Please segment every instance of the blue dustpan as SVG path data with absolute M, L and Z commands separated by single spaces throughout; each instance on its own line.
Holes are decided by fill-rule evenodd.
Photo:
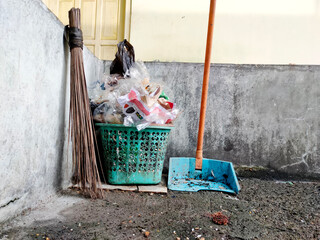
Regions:
M 210 159 L 205 159 L 202 157 L 203 147 L 203 142 L 205 122 L 205 116 L 209 83 L 210 66 L 212 42 L 213 35 L 214 17 L 215 8 L 216 4 L 216 0 L 210 0 L 210 6 L 208 28 L 206 53 L 204 69 L 202 93 L 199 125 L 197 149 L 196 154 L 196 158 L 170 158 L 169 166 L 168 185 L 169 190 L 188 191 L 195 192 L 201 190 L 211 190 L 237 194 L 239 192 L 240 188 L 232 163 L 228 162 Z
M 220 191 L 229 193 L 238 194 L 240 190 L 240 186 L 237 179 L 232 163 L 230 162 L 216 160 L 203 158 L 202 163 L 202 170 L 196 170 L 196 158 L 187 158 L 171 157 L 169 163 L 168 187 L 170 190 L 185 191 L 196 192 L 200 190 L 207 190 Z

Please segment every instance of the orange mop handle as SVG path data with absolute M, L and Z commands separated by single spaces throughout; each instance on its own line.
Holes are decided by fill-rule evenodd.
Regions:
M 211 0 L 210 3 L 210 8 L 208 24 L 207 41 L 206 45 L 206 49 L 203 80 L 202 95 L 201 102 L 200 115 L 198 135 L 198 139 L 196 155 L 196 169 L 202 169 L 203 149 L 203 141 L 205 125 L 205 118 L 206 112 L 207 98 L 209 82 L 210 69 L 211 55 L 213 35 L 214 25 L 214 19 L 216 4 L 216 0 Z

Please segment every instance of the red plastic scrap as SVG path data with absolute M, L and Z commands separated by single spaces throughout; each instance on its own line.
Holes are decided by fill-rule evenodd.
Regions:
M 211 215 L 212 216 L 212 220 L 215 224 L 222 225 L 227 225 L 229 221 L 229 218 L 221 212 L 217 212 Z

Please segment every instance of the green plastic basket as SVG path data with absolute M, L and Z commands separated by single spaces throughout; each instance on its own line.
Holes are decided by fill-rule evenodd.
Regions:
M 114 124 L 96 123 L 96 127 L 100 131 L 104 156 L 102 159 L 104 167 L 104 172 L 106 176 L 108 183 L 113 184 L 158 184 L 161 180 L 163 165 L 165 158 L 169 134 L 173 127 L 167 126 L 150 126 L 143 130 L 139 131 L 134 127 L 129 127 L 118 124 Z

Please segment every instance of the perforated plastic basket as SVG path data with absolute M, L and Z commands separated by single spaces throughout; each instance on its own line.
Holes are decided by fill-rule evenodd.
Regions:
M 106 176 L 107 180 L 110 184 L 157 184 L 161 181 L 161 177 L 167 146 L 169 134 L 173 126 L 150 126 L 143 130 L 139 131 L 134 127 L 127 127 L 123 125 L 115 124 L 96 123 L 96 126 L 99 130 L 101 135 L 103 151 L 104 155 L 102 159 L 104 167 L 104 172 Z

